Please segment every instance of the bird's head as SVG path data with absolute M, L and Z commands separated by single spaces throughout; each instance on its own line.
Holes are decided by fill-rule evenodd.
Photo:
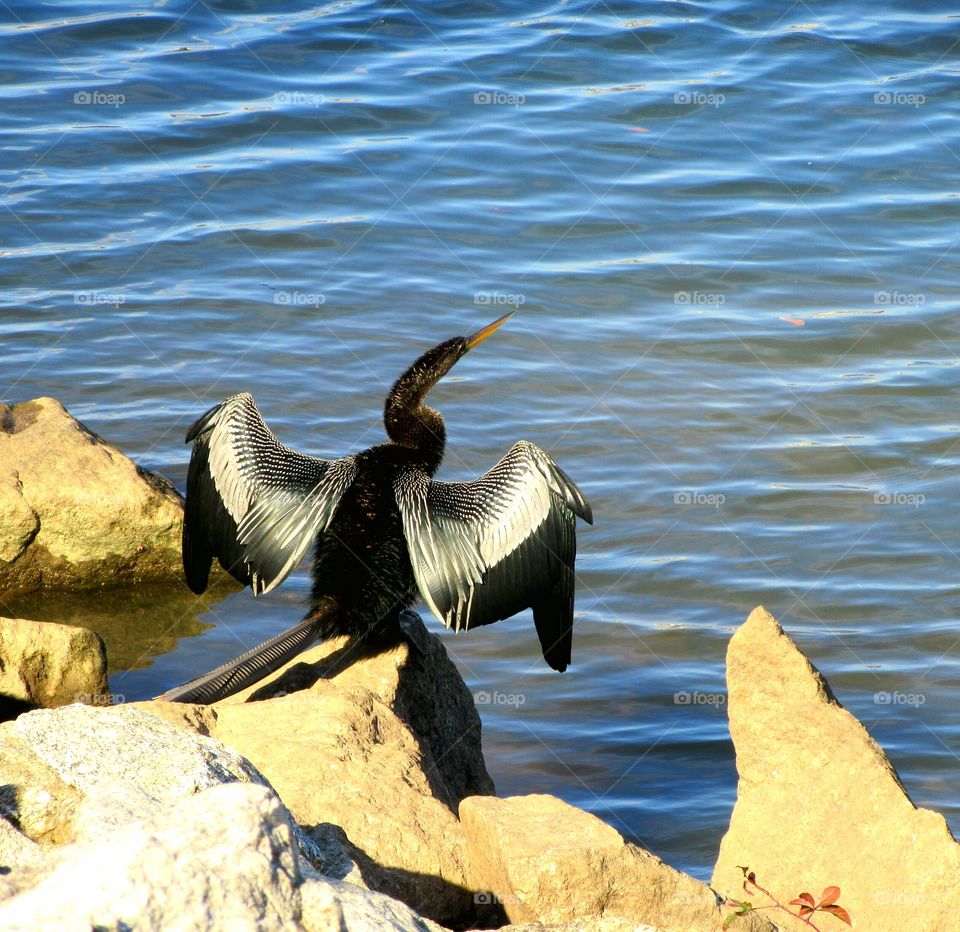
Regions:
M 397 380 L 386 399 L 384 414 L 384 422 L 389 437 L 395 442 L 408 446 L 439 445 L 442 452 L 444 433 L 442 417 L 434 410 L 423 405 L 423 400 L 431 388 L 468 352 L 488 337 L 513 315 L 513 311 L 470 335 L 455 337 L 440 343 L 423 353 Z

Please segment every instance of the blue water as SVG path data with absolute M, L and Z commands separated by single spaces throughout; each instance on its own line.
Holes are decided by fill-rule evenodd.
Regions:
M 735 798 L 736 774 L 724 709 L 724 652 L 731 632 L 760 601 L 773 611 L 892 757 L 916 803 L 938 809 L 960 827 L 957 468 L 960 320 L 956 313 L 960 203 L 960 24 L 941 4 L 845 3 L 431 4 L 21 3 L 5 10 L 0 35 L 0 180 L 3 184 L 0 398 L 12 402 L 49 394 L 144 466 L 185 484 L 185 427 L 214 401 L 249 389 L 281 440 L 315 454 L 341 455 L 379 440 L 382 397 L 394 377 L 425 347 L 518 308 L 508 326 L 464 360 L 431 397 L 448 418 L 449 450 L 442 478 L 477 476 L 521 436 L 549 450 L 592 499 L 597 525 L 581 529 L 574 665 L 560 676 L 543 665 L 529 616 L 445 641 L 481 706 L 487 762 L 501 795 L 550 792 L 589 809 L 675 865 L 707 878 Z M 200 672 L 297 620 L 309 585 L 305 570 L 256 603 L 246 592 L 198 605 L 183 595 L 47 603 L 36 611 L 107 629 L 115 693 L 141 699 Z

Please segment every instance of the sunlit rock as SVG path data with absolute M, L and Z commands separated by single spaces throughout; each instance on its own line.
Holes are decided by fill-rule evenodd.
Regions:
M 203 730 L 243 754 L 268 778 L 296 819 L 321 848 L 341 840 L 349 876 L 404 902 L 423 915 L 447 924 L 467 921 L 474 911 L 474 893 L 467 885 L 464 864 L 464 839 L 457 816 L 457 806 L 464 796 L 494 792 L 485 768 L 480 745 L 480 722 L 469 691 L 436 635 L 426 635 L 427 653 L 422 655 L 405 643 L 373 654 L 345 638 L 329 640 L 302 654 L 266 682 L 208 708 L 161 702 L 139 704 L 142 708 L 176 722 Z
M 107 663 L 103 641 L 99 636 L 86 629 L 22 619 L 0 617 L 0 711 L 12 701 L 36 707 L 52 708 L 76 702 L 108 704 Z
M 886 755 L 858 721 L 836 701 L 827 683 L 768 612 L 757 607 L 731 639 L 727 655 L 728 708 L 739 776 L 738 796 L 728 832 L 723 839 L 712 882 L 714 887 L 743 899 L 741 866 L 748 866 L 764 886 L 785 904 L 804 891 L 816 898 L 829 885 L 841 888 L 840 904 L 849 912 L 855 928 L 879 932 L 956 928 L 960 907 L 960 849 L 941 814 L 914 806 Z M 845 928 L 836 917 L 822 917 L 823 928 Z M 810 928 L 787 919 L 784 928 Z M 760 895 L 749 897 L 757 906 L 767 901 Z
M 592 920 L 627 920 L 659 928 L 687 932 L 715 932 L 722 924 L 721 898 L 705 884 L 670 867 L 648 851 L 625 842 L 620 833 L 596 817 L 546 794 L 502 799 L 482 797 L 467 798 L 460 804 L 460 815 L 466 837 L 469 882 L 516 923 L 576 924 L 585 929 Z M 773 929 L 766 921 L 755 915 L 738 921 L 742 930 Z
M 269 788 L 256 785 L 220 785 L 184 798 L 145 819 L 125 823 L 100 840 L 66 846 L 37 869 L 40 878 L 0 904 L 0 927 L 6 930 L 71 929 L 191 929 L 282 930 L 298 928 L 302 908 L 298 888 L 302 880 L 288 819 L 281 803 Z
M 310 878 L 301 886 L 302 916 L 301 922 L 307 932 L 447 932 L 446 928 L 419 915 L 403 903 L 379 893 L 358 887 L 351 883 L 340 882 L 326 878 Z
M 158 812 L 181 799 L 224 782 L 247 782 L 267 785 L 263 776 L 236 752 L 211 739 L 186 732 L 133 707 L 100 708 L 72 705 L 57 709 L 32 711 L 0 726 L 0 813 L 12 821 L 26 836 L 45 847 L 108 837 L 115 828 Z
M 441 928 L 386 896 L 319 874 L 316 867 L 343 875 L 350 870 L 334 834 L 318 846 L 303 831 L 257 769 L 232 749 L 132 707 L 92 708 L 76 705 L 27 713 L 0 727 L 0 928 L 7 930 L 118 928 L 209 928 L 365 932 L 380 928 L 400 932 L 435 932 Z M 211 708 L 162 704 L 182 726 L 209 732 L 215 729 L 217 712 Z
M 14 405 L 0 404 L 0 595 L 41 588 L 87 588 L 153 579 L 179 580 L 182 499 L 167 481 L 142 469 L 72 417 L 56 399 L 40 398 Z

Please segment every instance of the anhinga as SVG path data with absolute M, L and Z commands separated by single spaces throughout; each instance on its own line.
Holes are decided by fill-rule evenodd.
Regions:
M 160 697 L 168 700 L 208 703 L 229 695 L 266 676 L 318 639 L 345 634 L 360 637 L 400 634 L 401 616 L 419 594 L 444 625 L 460 630 L 490 624 L 531 606 L 545 661 L 562 672 L 571 660 L 575 551 L 575 515 L 592 524 L 592 512 L 582 493 L 546 452 L 521 440 L 489 472 L 470 482 L 433 481 L 445 450 L 445 430 L 442 415 L 422 402 L 430 389 L 453 365 L 512 315 L 508 314 L 471 335 L 447 340 L 424 352 L 396 382 L 385 400 L 384 422 L 389 441 L 351 456 L 327 461 L 283 447 L 264 422 L 250 394 L 236 394 L 209 410 L 189 429 L 186 440 L 194 444 L 188 472 L 182 558 L 188 585 L 196 594 L 204 591 L 214 556 L 237 579 L 261 595 L 280 584 L 315 544 L 310 611 L 300 623 L 227 664 Z

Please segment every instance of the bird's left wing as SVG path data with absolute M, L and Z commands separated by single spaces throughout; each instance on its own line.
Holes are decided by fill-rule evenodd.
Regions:
M 493 623 L 531 606 L 534 618 L 545 659 L 554 669 L 563 670 L 570 662 L 573 610 L 575 548 L 575 515 L 592 524 L 592 510 L 581 492 L 545 451 L 523 440 L 515 445 L 490 471 L 472 482 L 435 482 L 422 472 L 400 474 L 395 490 L 415 578 L 426 603 L 444 624 L 457 630 Z
M 327 460 L 308 456 L 281 445 L 262 418 L 251 395 L 241 392 L 209 410 L 189 429 L 186 440 L 195 442 L 188 473 L 183 536 L 183 563 L 188 584 L 195 593 L 204 591 L 213 556 L 236 578 L 260 594 L 275 588 L 298 565 L 319 533 L 327 528 L 342 496 L 357 474 L 354 458 Z

